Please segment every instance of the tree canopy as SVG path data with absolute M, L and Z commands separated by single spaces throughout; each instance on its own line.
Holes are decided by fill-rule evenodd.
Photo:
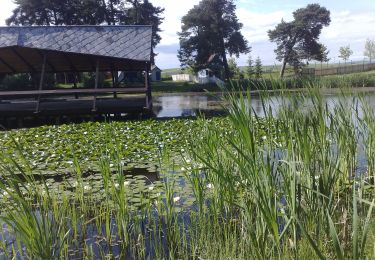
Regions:
M 368 57 L 370 61 L 371 64 L 372 60 L 375 56 L 375 41 L 370 39 L 367 39 L 365 45 L 364 56 Z
M 340 55 L 339 53 L 339 58 L 343 59 L 346 62 L 353 53 L 353 52 L 350 47 L 349 45 L 347 46 L 340 47 L 339 51 Z
M 286 63 L 292 66 L 296 69 L 303 65 L 303 61 L 317 60 L 318 61 L 327 61 L 328 52 L 325 46 L 318 42 L 323 27 L 329 25 L 331 21 L 330 16 L 330 11 L 318 4 L 308 4 L 305 8 L 297 9 L 293 14 L 294 20 L 290 22 L 286 22 L 283 20 L 277 25 L 275 29 L 268 31 L 268 35 L 271 41 L 276 43 L 277 47 L 275 50 L 277 60 L 282 61 L 282 67 L 280 72 L 280 76 L 283 77 L 285 71 Z
M 9 25 L 99 25 L 103 24 L 112 25 L 153 25 L 152 49 L 161 41 L 160 32 L 160 26 L 164 18 L 160 17 L 165 12 L 163 8 L 154 6 L 147 0 L 55 0 L 15 0 L 16 7 L 11 17 L 5 22 Z M 153 50 L 151 58 L 153 64 L 155 54 Z
M 182 30 L 179 34 L 180 40 L 180 49 L 178 55 L 182 67 L 190 67 L 195 71 L 211 66 L 210 57 L 217 57 L 214 63 L 215 68 L 221 67 L 224 71 L 226 79 L 230 78 L 230 72 L 226 54 L 237 57 L 242 53 L 247 53 L 249 50 L 248 44 L 240 31 L 243 26 L 238 20 L 235 12 L 236 6 L 233 0 L 203 0 L 197 5 L 193 7 L 182 19 Z M 220 71 L 213 70 L 218 75 Z

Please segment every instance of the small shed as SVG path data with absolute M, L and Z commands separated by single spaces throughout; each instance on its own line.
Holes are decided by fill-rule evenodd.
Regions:
M 152 65 L 151 68 L 151 81 L 161 81 L 161 74 L 162 70 L 155 65 Z
M 0 115 L 38 113 L 43 112 L 47 114 L 51 112 L 59 114 L 74 113 L 125 113 L 130 104 L 129 100 L 122 98 L 125 94 L 145 94 L 145 98 L 135 106 L 150 109 L 152 102 L 149 76 L 152 45 L 152 26 L 138 26 L 26 26 L 0 27 L 0 74 L 8 74 L 29 73 L 40 76 L 40 82 L 37 88 L 24 91 L 0 91 Z M 94 72 L 96 76 L 95 83 L 87 89 L 76 88 L 76 84 L 69 89 L 55 89 L 45 88 L 44 78 L 46 73 L 77 73 L 80 72 Z M 142 85 L 134 86 L 119 86 L 117 81 L 117 71 L 139 71 L 144 77 Z M 112 72 L 112 86 L 108 88 L 99 88 L 98 83 L 100 72 Z M 23 102 L 22 105 L 7 101 L 28 97 L 30 102 Z M 47 102 L 52 98 L 71 96 L 75 97 L 75 101 L 68 98 L 58 99 L 59 102 Z M 109 93 L 113 93 L 113 99 L 107 98 Z M 84 99 L 76 100 L 79 93 Z

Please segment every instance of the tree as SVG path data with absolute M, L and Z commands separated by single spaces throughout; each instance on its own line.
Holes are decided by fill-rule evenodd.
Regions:
M 253 63 L 252 57 L 250 54 L 247 61 L 247 66 L 248 64 L 246 72 L 247 74 L 247 76 L 250 80 L 254 75 L 255 73 Z
M 98 25 L 102 24 L 113 25 L 133 25 L 148 24 L 153 26 L 152 44 L 153 50 L 161 40 L 160 33 L 160 26 L 164 18 L 160 17 L 165 12 L 163 8 L 154 6 L 147 0 L 56 0 L 15 0 L 16 7 L 11 17 L 5 22 L 9 25 Z M 153 64 L 155 55 L 152 49 L 151 60 Z
M 346 62 L 353 53 L 352 49 L 351 51 L 349 44 L 348 46 L 340 47 L 339 52 L 340 53 L 339 58 L 343 59 L 345 62 L 346 64 Z
M 330 12 L 324 7 L 322 7 L 318 4 L 308 4 L 305 8 L 297 9 L 293 14 L 294 20 L 290 22 L 281 21 L 274 30 L 269 30 L 268 35 L 271 42 L 275 42 L 278 46 L 275 50 L 276 56 L 278 61 L 282 61 L 282 65 L 280 73 L 280 77 L 283 77 L 285 72 L 286 64 L 293 66 L 296 70 L 300 66 L 302 66 L 304 60 L 308 61 L 313 60 L 321 61 L 326 61 L 328 53 L 326 47 L 322 44 L 318 42 L 323 27 L 329 25 L 331 21 L 330 16 Z
M 230 78 L 237 78 L 235 79 L 241 78 L 241 72 L 239 67 L 238 66 L 235 58 L 230 58 L 228 61 L 228 65 L 230 73 Z
M 155 47 L 160 43 L 161 39 L 160 33 L 161 31 L 160 26 L 164 18 L 161 17 L 165 9 L 160 7 L 156 7 L 151 4 L 148 0 L 144 0 L 143 2 L 139 2 L 139 0 L 132 0 L 132 8 L 129 8 L 125 19 L 125 24 L 129 24 L 140 25 L 149 24 L 153 26 L 152 44 L 151 63 L 154 64 L 154 59 L 156 55 L 154 52 Z
M 372 63 L 372 58 L 375 57 L 375 41 L 370 39 L 367 39 L 365 45 L 364 56 L 368 57 L 370 59 L 370 63 Z
M 255 76 L 257 79 L 262 78 L 263 70 L 262 63 L 260 57 L 257 57 L 256 61 L 255 62 Z
M 235 12 L 236 8 L 233 0 L 203 0 L 188 12 L 182 19 L 182 30 L 179 34 L 180 42 L 180 48 L 178 55 L 182 67 L 190 66 L 196 71 L 203 69 L 209 65 L 208 60 L 215 54 L 219 59 L 220 67 L 224 69 L 225 78 L 229 80 L 230 74 L 228 63 L 227 55 L 239 57 L 239 54 L 248 52 L 249 48 L 247 43 L 240 31 L 243 26 L 238 20 Z

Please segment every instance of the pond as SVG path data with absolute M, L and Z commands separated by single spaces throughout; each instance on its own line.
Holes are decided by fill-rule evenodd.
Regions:
M 126 258 L 130 259 L 177 258 L 193 253 L 194 246 L 202 247 L 211 233 L 217 234 L 211 240 L 216 243 L 217 239 L 232 235 L 241 248 L 247 248 L 243 238 L 250 230 L 240 233 L 243 227 L 262 222 L 256 219 L 262 214 L 240 218 L 238 203 L 255 207 L 248 212 L 254 212 L 256 203 L 252 194 L 261 190 L 250 180 L 271 172 L 268 179 L 259 179 L 256 185 L 269 181 L 281 187 L 279 192 L 270 192 L 270 201 L 280 201 L 272 211 L 277 212 L 287 209 L 284 182 L 298 179 L 310 190 L 318 191 L 303 198 L 314 206 L 319 197 L 312 197 L 340 186 L 338 195 L 347 196 L 340 191 L 351 186 L 346 176 L 365 175 L 372 146 L 366 143 L 366 127 L 375 127 L 372 123 L 362 124 L 358 118 L 342 117 L 353 119 L 353 125 L 341 120 L 340 115 L 335 114 L 337 106 L 344 106 L 348 112 L 360 118 L 364 117 L 360 101 L 351 97 L 327 92 L 322 98 L 327 105 L 324 111 L 334 118 L 303 116 L 312 111 L 317 112 L 315 100 L 304 98 L 300 100 L 272 95 L 266 101 L 254 94 L 250 105 L 259 118 L 241 117 L 245 126 L 242 132 L 226 117 L 210 117 L 224 113 L 222 106 L 230 105 L 221 101 L 221 95 L 197 94 L 175 94 L 154 96 L 154 111 L 158 120 L 138 120 L 103 122 L 88 122 L 0 132 L 0 143 L 3 147 L 0 164 L 3 171 L 1 178 L 0 195 L 6 216 L 15 210 L 16 215 L 10 215 L 11 222 L 0 222 L 0 257 L 13 256 L 12 245 L 18 252 L 14 254 L 20 259 L 24 248 L 24 254 L 39 254 L 42 250 L 31 242 L 26 233 L 21 237 L 23 224 L 38 234 L 33 222 L 24 224 L 23 217 L 45 224 L 47 231 L 54 230 L 58 235 L 48 233 L 55 248 L 53 254 L 78 259 L 88 257 Z M 248 136 L 247 128 L 251 128 L 255 142 L 245 148 L 242 160 L 237 160 L 232 151 L 245 144 Z M 363 96 L 368 105 L 375 111 L 375 93 Z M 281 126 L 276 117 L 272 120 L 265 118 L 265 108 L 280 116 Z M 289 226 L 277 218 L 275 223 L 280 233 Z M 248 163 L 252 159 L 261 174 L 252 174 Z M 224 174 L 228 167 L 229 176 L 209 173 L 211 165 Z M 284 113 L 286 108 L 301 110 L 301 115 Z M 327 131 L 322 130 L 327 124 L 326 120 L 334 120 L 335 125 Z M 299 161 L 295 166 L 288 154 L 295 153 Z M 193 119 L 200 113 L 211 116 L 206 119 Z M 309 126 L 305 132 L 299 130 L 301 121 Z M 26 174 L 16 175 L 20 168 L 29 168 Z M 17 234 L 10 230 L 10 225 L 21 229 Z M 33 178 L 35 186 L 22 184 Z M 188 151 L 195 145 L 196 158 Z M 304 133 L 313 139 L 307 141 L 301 137 Z M 18 161 L 20 165 L 3 166 Z M 289 166 L 297 167 L 295 175 Z M 306 209 L 313 214 L 316 208 Z M 42 232 L 38 238 L 43 238 L 46 232 Z M 25 215 L 20 206 L 28 210 Z M 235 166 L 243 161 L 242 168 Z M 233 200 L 233 205 L 223 204 Z M 53 244 L 45 239 L 45 245 Z M 222 215 L 220 207 L 226 208 Z M 254 147 L 254 154 L 248 152 Z M 343 199 L 336 203 L 347 201 Z
M 190 93 L 182 94 L 176 93 L 178 94 L 168 94 L 155 96 L 153 99 L 154 104 L 153 111 L 157 118 L 195 117 L 201 113 L 207 115 L 223 114 L 223 103 L 220 101 L 222 96 L 221 94 Z M 341 97 L 343 96 L 338 93 L 333 93 L 327 92 L 323 97 L 325 101 L 331 109 L 340 102 L 343 102 L 349 105 L 354 106 L 361 105 L 354 102 L 352 96 Z M 268 99 L 264 100 L 265 107 L 271 107 L 273 113 L 277 114 L 278 111 L 285 99 L 281 99 L 276 93 Z M 252 107 L 255 113 L 259 116 L 264 116 L 263 105 L 261 97 L 256 94 L 254 94 L 251 101 Z M 375 109 L 375 92 L 373 91 L 366 92 L 362 91 L 357 91 L 363 94 L 366 101 L 371 107 Z M 360 115 L 363 113 L 359 110 Z

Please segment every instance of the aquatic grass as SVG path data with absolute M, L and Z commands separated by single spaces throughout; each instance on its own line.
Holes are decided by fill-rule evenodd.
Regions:
M 374 186 L 371 180 L 373 173 L 372 159 L 368 158 L 363 167 L 359 167 L 358 154 L 363 151 L 368 157 L 373 154 L 374 113 L 362 97 L 350 96 L 343 90 L 341 94 L 342 99 L 329 105 L 319 91 L 312 84 L 306 91 L 295 94 L 282 90 L 277 96 L 261 91 L 262 116 L 251 107 L 252 97 L 251 92 L 227 93 L 224 97 L 228 116 L 223 118 L 188 120 L 174 120 L 167 122 L 90 123 L 46 130 L 43 126 L 40 132 L 57 133 L 67 136 L 54 140 L 59 143 L 69 137 L 88 147 L 80 148 L 74 145 L 70 148 L 58 150 L 61 146 L 46 147 L 46 152 L 55 149 L 55 155 L 63 162 L 72 161 L 62 181 L 50 181 L 45 171 L 31 164 L 27 168 L 32 153 L 27 144 L 37 129 L 17 131 L 2 136 L 6 149 L 11 148 L 25 145 L 26 149 L 17 154 L 7 149 L 1 155 L 2 176 L 0 190 L 10 194 L 1 202 L 7 210 L 1 215 L 7 222 L 13 242 L 9 244 L 0 243 L 0 253 L 6 256 L 31 255 L 53 258 L 88 258 L 195 259 L 295 259 L 313 258 L 328 259 L 344 258 L 363 259 L 372 255 L 374 240 L 373 228 Z M 144 166 L 147 159 L 158 172 L 156 180 L 149 180 L 142 176 L 130 176 L 127 170 L 138 163 Z M 42 244 L 50 246 L 43 248 L 25 240 L 30 237 L 41 237 Z M 288 88 L 285 83 L 274 82 L 261 88 Z M 12 229 L 13 224 L 24 227 L 28 230 Z M 274 102 L 280 107 L 275 111 L 269 102 Z M 89 129 L 96 134 L 82 134 Z M 1 233 L 4 238 L 6 230 L 3 226 Z M 36 157 L 43 162 L 39 152 Z M 86 158 L 92 160 L 88 166 Z M 66 151 L 68 155 L 59 156 Z

